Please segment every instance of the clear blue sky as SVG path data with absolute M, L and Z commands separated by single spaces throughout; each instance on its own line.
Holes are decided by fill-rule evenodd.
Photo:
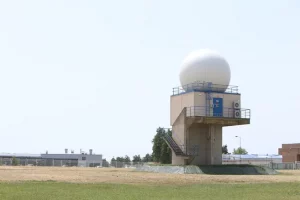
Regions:
M 102 153 L 108 160 L 113 156 L 118 156 L 150 153 L 152 146 L 151 141 L 158 126 L 169 127 L 169 102 L 172 88 L 179 85 L 179 71 L 181 62 L 189 52 L 196 49 L 207 48 L 219 51 L 227 60 L 231 67 L 232 74 L 231 85 L 239 85 L 242 96 L 242 107 L 252 109 L 252 124 L 248 126 L 225 128 L 223 144 L 227 144 L 230 151 L 238 146 L 239 142 L 235 135 L 242 135 L 242 145 L 251 153 L 276 153 L 282 143 L 300 142 L 299 122 L 300 104 L 300 94 L 295 81 L 299 79 L 300 53 L 300 1 L 208 1 L 140 0 L 120 1 L 31 0 L 7 1 L 1 0 L 0 5 L 0 133 L 1 140 L 0 152 L 31 153 L 42 153 L 47 150 L 51 153 L 63 153 L 64 148 L 74 149 L 76 153 L 81 149 L 87 150 L 92 147 L 96 153 Z

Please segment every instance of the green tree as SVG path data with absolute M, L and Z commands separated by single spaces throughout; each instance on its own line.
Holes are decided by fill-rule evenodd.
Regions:
M 18 161 L 15 156 L 14 158 L 13 156 L 12 160 L 12 164 L 13 166 L 17 166 L 18 165 Z
M 153 145 L 152 149 L 153 153 L 152 152 L 153 160 L 153 161 L 162 163 L 163 164 L 170 164 L 171 162 L 171 151 L 167 144 L 166 143 L 163 138 L 163 136 L 166 132 L 165 129 L 159 127 L 156 131 L 156 135 L 154 137 L 152 141 Z M 167 133 L 168 134 L 171 136 L 172 133 L 169 129 Z
M 160 163 L 165 164 L 170 164 L 172 160 L 172 154 L 171 150 L 168 145 L 164 142 L 162 145 L 162 151 L 160 159 Z
M 102 162 L 102 167 L 109 167 L 109 163 L 105 160 L 107 159 L 103 159 Z M 113 159 L 114 159 L 114 158 L 113 157 Z
M 124 162 L 125 159 L 122 157 L 118 157 L 117 156 L 116 161 L 120 162 Z
M 146 153 L 145 157 L 142 158 L 142 162 L 152 162 L 153 161 L 152 156 L 153 155 L 147 154 Z
M 110 165 L 116 167 L 116 159 L 113 157 L 111 160 L 110 164 L 112 164 Z
M 222 146 L 222 154 L 228 154 L 228 150 L 227 145 L 223 145 L 225 146 Z
M 246 149 L 240 147 L 236 149 L 233 149 L 233 154 L 240 154 L 245 155 L 249 153 L 246 151 Z
M 131 162 L 131 161 L 130 157 L 126 155 L 124 158 L 124 162 Z
M 133 158 L 133 160 L 131 161 L 136 162 L 141 162 L 142 160 L 140 156 L 141 155 L 134 155 Z
M 114 166 L 117 168 L 122 168 L 124 166 L 125 158 L 121 157 L 117 157 L 115 163 L 114 161 Z

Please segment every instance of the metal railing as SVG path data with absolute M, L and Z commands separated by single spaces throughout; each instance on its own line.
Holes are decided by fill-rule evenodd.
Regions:
M 176 155 L 181 155 L 181 156 L 185 154 L 184 151 L 185 150 L 180 147 L 183 145 L 178 145 L 174 139 L 167 133 L 164 133 L 163 136 L 163 138 L 168 145 L 173 151 Z
M 183 151 L 185 155 L 190 156 L 198 156 L 199 154 L 199 145 L 189 145 L 191 146 L 183 145 L 179 145 L 179 146 Z
M 229 85 L 229 86 L 226 85 L 214 84 L 207 82 L 196 82 L 182 86 L 173 88 L 173 95 L 177 95 L 188 92 L 193 92 L 191 91 L 198 92 L 215 92 L 224 93 L 239 94 L 238 87 L 239 86 L 233 86 Z
M 218 117 L 231 118 L 235 118 L 250 119 L 251 117 L 251 110 L 249 109 L 241 109 L 227 108 L 223 108 L 223 113 L 213 113 L 213 108 L 211 108 L 208 106 L 193 106 L 191 107 L 186 107 L 186 116 L 189 117 L 199 116 L 206 117 Z M 236 111 L 239 111 L 239 116 L 236 116 Z
M 197 156 L 199 152 L 199 145 L 188 145 L 190 146 L 184 145 L 178 145 L 173 138 L 169 134 L 165 133 L 164 136 L 164 138 L 165 140 L 174 152 L 176 155 L 193 156 Z
M 144 165 L 144 162 L 130 162 L 114 161 L 109 162 L 111 163 L 107 163 L 107 165 L 103 165 L 103 167 L 107 167 L 120 168 L 136 168 Z

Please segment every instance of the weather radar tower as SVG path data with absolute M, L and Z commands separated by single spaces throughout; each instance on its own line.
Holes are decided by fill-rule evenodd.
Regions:
M 222 131 L 223 127 L 250 124 L 250 109 L 241 109 L 241 95 L 238 90 L 238 87 L 229 85 L 231 77 L 230 67 L 227 61 L 215 51 L 204 49 L 190 53 L 183 61 L 179 77 L 180 76 L 181 87 L 173 88 L 173 93 L 170 100 L 171 107 L 170 110 L 170 123 L 172 127 L 172 135 L 165 134 L 164 139 L 172 150 L 172 165 L 215 165 L 222 164 Z

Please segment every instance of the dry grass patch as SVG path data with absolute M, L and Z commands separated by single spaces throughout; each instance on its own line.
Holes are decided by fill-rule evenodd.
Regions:
M 283 173 L 279 175 L 211 175 L 189 174 L 168 174 L 144 172 L 137 172 L 132 169 L 112 168 L 84 168 L 70 167 L 72 168 L 62 167 L 12 167 L 0 166 L 0 181 L 4 182 L 27 181 L 53 181 L 79 183 L 109 183 L 132 184 L 164 184 L 183 185 L 199 183 L 267 183 L 290 182 L 300 182 L 300 171 L 280 171 Z

